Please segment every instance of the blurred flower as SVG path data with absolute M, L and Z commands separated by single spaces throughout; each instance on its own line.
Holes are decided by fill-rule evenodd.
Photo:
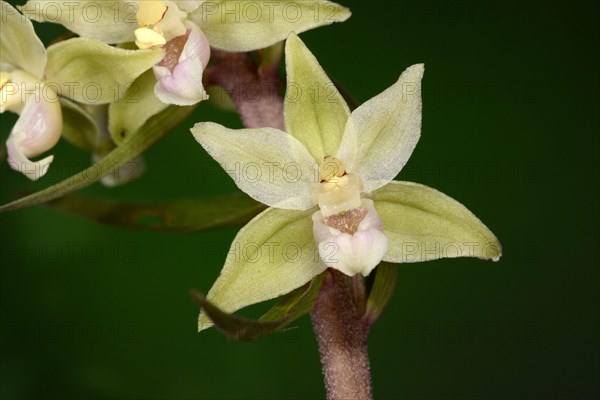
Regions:
M 272 207 L 258 216 L 239 232 L 221 273 L 207 298 L 227 312 L 286 293 L 304 284 L 330 266 L 350 276 L 357 274 L 368 275 L 382 260 L 395 263 L 421 261 L 438 258 L 466 256 L 497 260 L 501 252 L 497 239 L 477 218 L 458 202 L 430 188 L 413 183 L 393 181 L 412 153 L 420 136 L 421 122 L 421 84 L 424 68 L 422 64 L 410 66 L 395 84 L 351 113 L 344 100 L 311 53 L 297 36 L 292 33 L 286 44 L 288 87 L 284 112 L 287 132 L 270 128 L 231 130 L 213 123 L 199 123 L 191 130 L 195 137 L 211 156 L 217 160 L 234 179 L 239 188 L 255 199 Z M 258 246 L 274 243 L 284 247 L 291 243 L 300 248 L 301 257 L 257 257 L 258 251 L 240 256 L 236 249 L 251 244 Z M 423 241 L 427 248 L 427 255 L 406 251 L 406 242 Z M 474 252 L 459 251 L 455 245 L 473 243 Z M 316 245 L 317 258 L 310 256 L 313 241 Z M 200 328 L 206 327 L 207 321 L 201 317 Z M 249 176 L 242 171 L 254 170 Z
M 202 74 L 208 63 L 210 56 L 210 47 L 206 37 L 196 24 L 187 20 L 188 12 L 192 12 L 200 6 L 200 2 L 150 0 L 140 2 L 138 6 L 137 19 L 140 27 L 135 30 L 136 44 L 141 50 L 158 46 L 165 48 L 165 57 L 157 64 L 153 68 L 157 82 L 155 86 L 155 95 L 166 104 L 173 104 L 182 106 L 195 104 L 208 98 L 202 84 Z M 184 8 L 185 12 L 179 8 L 178 4 Z
M 30 158 L 38 156 L 53 147 L 59 140 L 62 129 L 62 114 L 56 90 L 43 82 L 43 75 L 47 62 L 46 50 L 34 31 L 31 22 L 22 16 L 7 3 L 3 1 L 1 10 L 2 50 L 0 57 L 1 66 L 0 79 L 0 112 L 10 111 L 20 115 L 7 141 L 8 161 L 11 168 L 24 174 L 31 180 L 36 180 L 46 173 L 50 164 L 53 160 L 53 155 L 46 157 L 39 161 L 31 161 Z
M 153 67 L 156 79 L 155 94 L 164 104 L 192 105 L 208 98 L 202 84 L 202 74 L 210 59 L 210 46 L 227 51 L 251 51 L 266 47 L 285 39 L 290 32 L 301 32 L 315 27 L 346 20 L 350 15 L 350 10 L 325 0 L 304 1 L 282 0 L 266 2 L 249 2 L 242 0 L 205 1 L 201 0 L 123 0 L 102 4 L 95 1 L 56 1 L 52 3 L 61 11 L 55 15 L 46 15 L 42 0 L 30 0 L 20 9 L 34 20 L 60 23 L 81 36 L 100 40 L 106 43 L 122 43 L 134 41 L 139 49 L 164 48 L 166 57 Z M 102 7 L 99 20 L 85 17 L 87 3 L 94 3 L 94 7 Z M 126 16 L 131 15 L 131 10 L 135 11 L 135 22 Z
M 46 49 L 35 33 L 31 21 L 6 2 L 1 2 L 0 28 L 2 32 L 0 39 L 0 112 L 9 111 L 20 115 L 7 141 L 8 161 L 11 168 L 24 174 L 33 181 L 45 175 L 53 159 L 52 154 L 39 161 L 31 160 L 52 148 L 60 139 L 63 128 L 63 117 L 61 109 L 61 97 L 68 98 L 87 104 L 104 104 L 117 100 L 115 90 L 132 81 L 163 57 L 163 50 L 137 52 L 115 48 L 99 42 L 81 38 L 72 39 L 57 43 Z M 96 90 L 97 96 L 90 98 L 87 91 L 90 87 Z M 115 70 L 114 64 L 122 66 L 123 70 Z

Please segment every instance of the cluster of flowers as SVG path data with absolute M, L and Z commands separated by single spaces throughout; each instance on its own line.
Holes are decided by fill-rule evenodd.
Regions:
M 466 256 L 498 260 L 502 249 L 494 235 L 460 203 L 426 186 L 393 180 L 413 152 L 421 133 L 421 81 L 425 67 L 421 64 L 410 66 L 391 87 L 351 112 L 346 102 L 296 33 L 333 22 L 346 20 L 351 12 L 337 4 L 322 0 L 293 3 L 310 10 L 304 18 L 287 19 L 284 13 L 268 13 L 251 21 L 215 13 L 215 5 L 228 12 L 240 10 L 241 1 L 159 0 L 94 2 L 108 8 L 134 6 L 135 20 L 110 20 L 81 18 L 77 15 L 90 1 L 69 2 L 53 1 L 64 8 L 60 23 L 79 36 L 45 47 L 35 34 L 29 18 L 39 21 L 51 20 L 44 12 L 44 1 L 31 0 L 19 11 L 2 1 L 1 109 L 21 114 L 7 142 L 9 162 L 33 180 L 43 175 L 52 161 L 52 155 L 36 162 L 29 160 L 54 147 L 64 129 L 61 108 L 98 117 L 90 109 L 108 104 L 108 114 L 99 126 L 135 129 L 169 105 L 190 106 L 208 98 L 201 79 L 210 60 L 211 48 L 233 52 L 254 51 L 287 39 L 285 52 L 288 85 L 304 87 L 306 95 L 284 102 L 285 131 L 269 127 L 233 130 L 211 122 L 197 123 L 191 130 L 196 139 L 221 166 L 247 162 L 271 168 L 254 181 L 235 180 L 242 191 L 270 207 L 239 231 L 235 243 L 296 243 L 304 252 L 293 260 L 277 254 L 266 259 L 230 256 L 207 298 L 228 312 L 285 294 L 309 282 L 328 268 L 334 268 L 349 276 L 368 275 L 382 260 L 395 263 L 425 261 L 421 256 L 403 254 L 404 243 L 410 241 L 445 249 L 425 259 Z M 134 116 L 119 90 L 115 100 L 113 85 L 135 81 L 147 88 Z M 301 169 L 297 180 L 286 180 L 282 167 L 292 162 Z M 333 89 L 327 99 L 307 95 L 315 84 Z M 91 101 L 86 90 L 91 82 L 99 86 L 100 93 Z M 468 243 L 473 251 L 462 255 L 457 245 Z M 201 314 L 200 329 L 210 326 L 210 321 Z M 271 12 L 275 2 L 287 7 L 293 0 L 269 2 Z M 325 7 L 336 12 L 315 13 L 315 7 Z M 44 95 L 40 97 L 32 87 L 42 88 Z

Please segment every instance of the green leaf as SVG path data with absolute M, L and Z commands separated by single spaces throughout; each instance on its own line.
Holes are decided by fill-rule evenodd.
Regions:
M 285 125 L 288 132 L 306 146 L 306 147 L 317 162 L 321 163 L 326 156 L 336 156 L 350 113 L 348 106 L 339 92 L 322 68 L 315 57 L 297 35 L 293 34 L 288 39 L 286 45 L 286 55 L 287 87 L 285 101 Z
M 50 187 L 4 205 L 0 207 L 0 212 L 8 211 L 43 203 L 58 198 L 74 191 L 88 186 L 117 170 L 124 167 L 165 135 L 172 129 L 180 124 L 192 111 L 193 107 L 182 107 L 172 106 L 149 120 L 142 128 L 128 138 L 99 162 L 77 174 Z
M 46 78 L 57 90 L 59 94 L 84 104 L 91 104 L 95 105 L 116 102 L 124 95 L 131 84 L 142 74 L 163 58 L 165 52 L 161 49 L 145 50 L 127 50 L 111 46 L 97 41 L 84 38 L 74 38 L 51 45 L 48 49 L 48 62 L 46 70 Z
M 269 208 L 255 218 L 240 230 L 233 242 L 220 274 L 206 298 L 225 312 L 232 313 L 244 307 L 284 295 L 302 286 L 324 271 L 326 267 L 318 255 L 312 232 L 312 221 L 310 217 L 315 210 L 297 211 Z M 199 330 L 209 328 L 212 324 L 206 314 L 201 312 L 198 323 Z
M 156 84 L 156 80 L 153 70 L 148 70 L 135 80 L 135 81 L 127 90 L 122 98 L 118 102 L 109 104 L 109 131 L 115 143 L 121 143 L 126 136 L 136 131 L 151 117 L 164 110 L 168 105 L 159 100 L 154 93 L 154 88 Z
M 246 52 L 267 47 L 277 42 L 285 40 L 291 32 L 301 33 L 313 28 L 347 20 L 351 14 L 350 10 L 335 3 L 324 0 L 301 1 L 295 0 L 283 0 L 259 2 L 249 2 L 245 0 L 210 0 L 202 3 L 198 9 L 189 14 L 189 18 L 199 26 L 208 38 L 212 47 L 232 52 Z
M 83 107 L 75 103 L 64 98 L 60 98 L 63 121 L 63 126 L 62 137 L 70 143 L 81 150 L 93 154 L 96 150 L 96 143 L 99 133 L 99 129 L 95 120 Z
M 81 36 L 102 41 L 106 43 L 117 43 L 134 41 L 134 31 L 139 27 L 136 18 L 137 6 L 135 1 L 127 0 L 79 0 L 75 1 L 69 0 L 29 0 L 25 5 L 18 7 L 24 14 L 35 21 L 44 22 L 58 23 Z
M 46 50 L 43 44 L 36 34 L 30 20 L 22 16 L 18 11 L 5 1 L 2 1 L 0 13 L 0 64 L 8 64 L 15 68 L 24 70 L 39 80 L 43 77 L 47 59 Z
M 237 195 L 188 199 L 178 200 L 170 202 L 151 204 L 136 204 L 71 195 L 54 200 L 46 204 L 49 208 L 86 218 L 101 223 L 130 229 L 171 232 L 194 232 L 232 226 L 240 226 L 246 223 L 267 207 L 243 195 Z
M 388 251 L 383 260 L 396 263 L 428 261 L 441 258 L 472 257 L 497 261 L 501 255 L 501 246 L 494 234 L 474 215 L 466 207 L 443 193 L 423 185 L 407 182 L 392 181 L 382 188 L 372 193 L 371 197 L 384 225 L 383 231 L 389 241 Z
M 258 320 L 254 320 L 240 317 L 224 312 L 209 301 L 199 293 L 195 292 L 192 293 L 194 299 L 205 314 L 209 316 L 217 329 L 229 337 L 237 340 L 252 341 L 278 332 L 311 310 L 317 298 L 325 273 L 316 277 L 308 284 L 286 295 L 274 306 Z
M 389 302 L 393 294 L 396 285 L 397 271 L 398 266 L 384 262 L 383 262 L 376 268 L 375 279 L 369 294 L 364 318 L 371 324 L 372 324 L 378 319 Z

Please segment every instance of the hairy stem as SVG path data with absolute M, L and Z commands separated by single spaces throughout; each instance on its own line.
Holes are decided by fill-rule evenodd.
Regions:
M 260 68 L 248 53 L 232 53 L 213 49 L 211 57 L 212 66 L 208 68 L 205 74 L 205 85 L 220 85 L 231 98 L 246 128 L 271 127 L 284 130 L 283 107 L 283 100 L 280 94 L 282 84 L 275 68 Z
M 367 344 L 369 325 L 362 317 L 352 296 L 353 291 L 349 285 L 348 278 L 338 271 L 330 270 L 330 274 L 324 280 L 319 296 L 311 313 L 312 322 L 318 342 L 328 400 L 372 400 L 371 380 Z

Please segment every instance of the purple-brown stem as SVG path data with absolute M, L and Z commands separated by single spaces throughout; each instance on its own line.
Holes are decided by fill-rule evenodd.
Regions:
M 328 400 L 372 400 L 371 379 L 367 345 L 367 341 L 370 325 L 363 317 L 352 296 L 353 290 L 349 284 L 349 278 L 337 271 L 331 270 L 322 285 L 321 290 L 311 314 L 313 326 L 318 342 Z
M 218 85 L 223 88 L 233 101 L 245 127 L 249 128 L 270 127 L 284 130 L 283 107 L 283 100 L 280 94 L 282 84 L 276 69 L 272 68 L 261 69 L 248 53 L 232 53 L 213 49 L 211 55 L 211 65 L 205 73 L 205 82 L 207 86 Z

